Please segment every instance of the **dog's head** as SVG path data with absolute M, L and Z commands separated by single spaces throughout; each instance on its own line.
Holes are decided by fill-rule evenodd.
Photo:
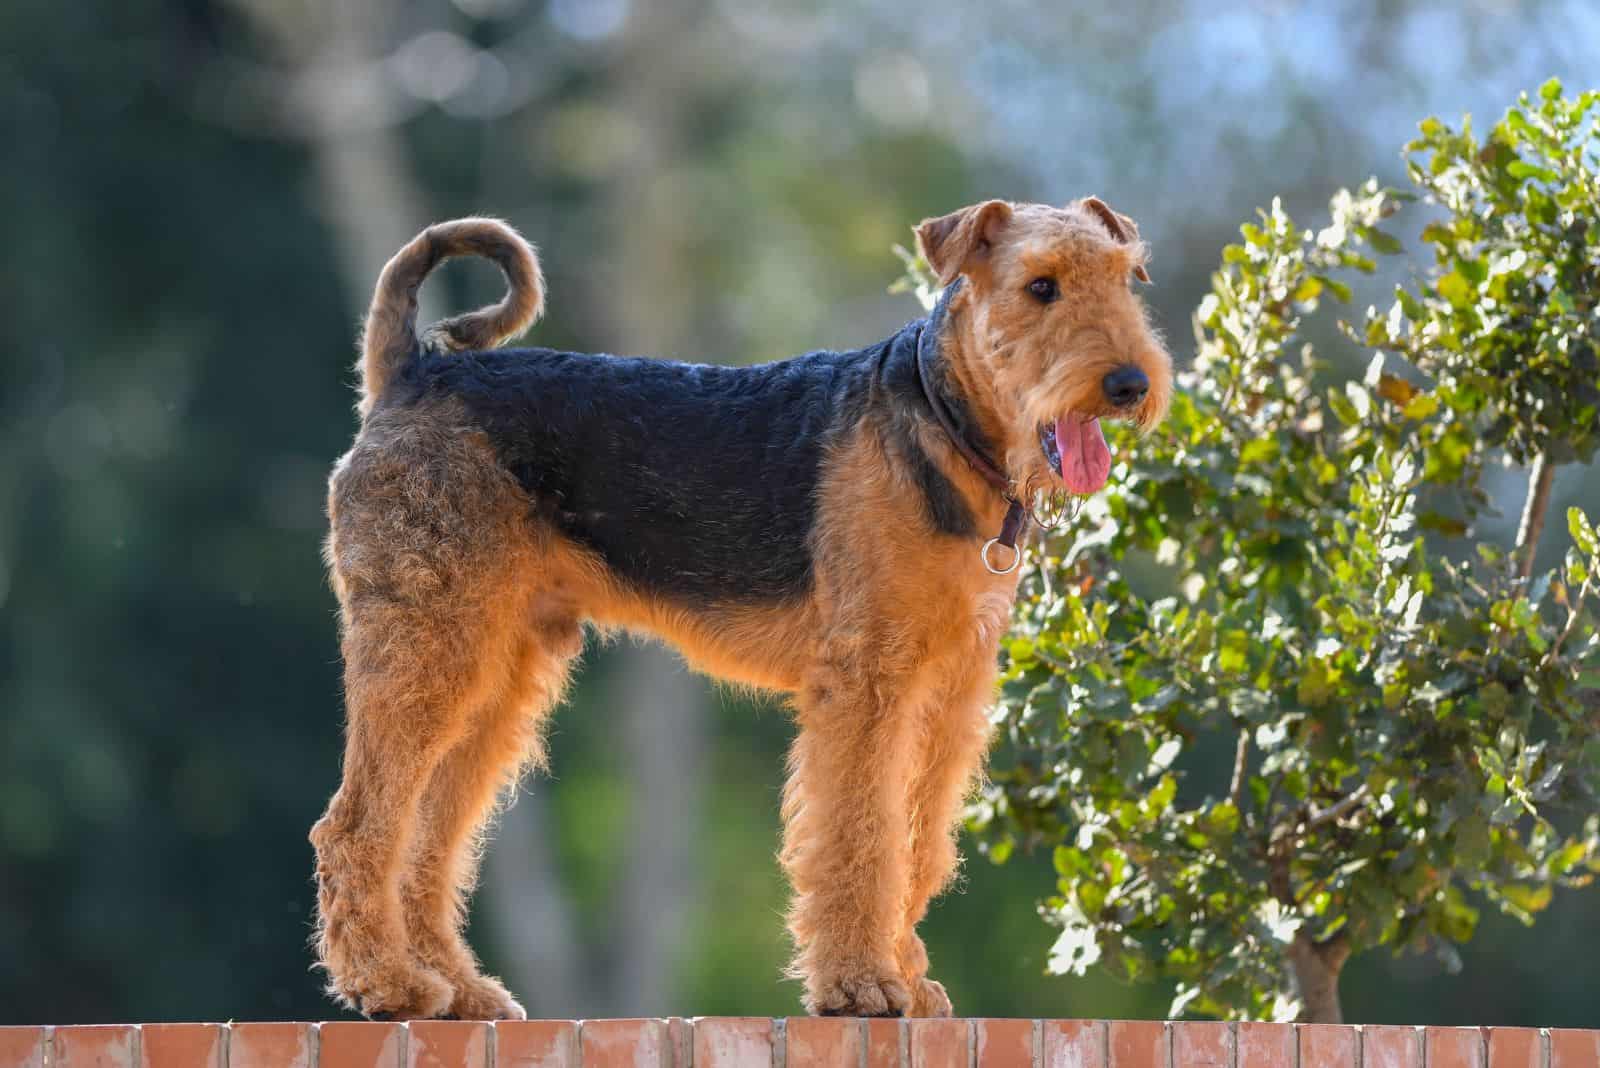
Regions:
M 1166 414 L 1172 383 L 1171 359 L 1133 290 L 1135 282 L 1148 282 L 1147 250 L 1133 221 L 1092 196 L 1063 207 L 990 201 L 921 223 L 916 231 L 924 256 L 945 286 L 961 275 L 967 281 L 950 301 L 948 323 L 941 339 L 947 364 L 1016 485 L 1028 496 L 1038 491 L 1089 494 L 1105 485 L 1112 461 L 1099 422 L 1106 418 L 1130 421 L 1148 430 Z

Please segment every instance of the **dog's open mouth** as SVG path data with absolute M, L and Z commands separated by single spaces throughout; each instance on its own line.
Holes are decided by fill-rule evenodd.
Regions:
M 1050 465 L 1072 494 L 1093 494 L 1104 486 L 1109 476 L 1111 460 L 1110 453 L 1097 418 L 1069 415 L 1058 418 L 1053 424 L 1044 424 L 1039 429 L 1041 448 Z

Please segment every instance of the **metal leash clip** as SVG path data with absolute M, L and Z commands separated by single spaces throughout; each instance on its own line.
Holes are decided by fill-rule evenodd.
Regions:
M 1053 510 L 1048 515 L 1048 521 L 1040 517 L 1037 509 L 1030 510 L 1029 517 L 1040 528 L 1046 530 L 1057 530 L 1076 518 L 1083 499 L 1069 494 L 1046 494 L 1040 494 L 1040 500 L 1053 506 Z

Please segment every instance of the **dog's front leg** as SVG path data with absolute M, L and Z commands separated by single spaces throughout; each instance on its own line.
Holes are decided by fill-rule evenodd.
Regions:
M 911 994 L 900 973 L 895 952 L 911 876 L 906 793 L 911 765 L 911 720 L 908 707 L 885 679 L 865 665 L 872 657 L 846 656 L 816 671 L 798 696 L 799 733 L 791 752 L 783 801 L 784 839 L 782 861 L 795 893 L 788 922 L 797 950 L 790 974 L 803 981 L 806 1010 L 816 1014 L 866 1016 L 903 1015 L 911 1008 Z
M 916 929 L 927 913 L 930 902 L 950 883 L 959 867 L 957 840 L 962 807 L 980 774 L 991 735 L 986 709 L 994 697 L 995 655 L 994 643 L 986 643 L 974 653 L 951 661 L 939 674 L 939 681 L 930 700 L 919 710 L 909 792 L 911 848 L 909 887 L 898 952 L 901 969 L 912 992 L 911 1016 L 950 1016 L 953 1010 L 942 984 L 927 977 L 929 966 L 927 951 Z

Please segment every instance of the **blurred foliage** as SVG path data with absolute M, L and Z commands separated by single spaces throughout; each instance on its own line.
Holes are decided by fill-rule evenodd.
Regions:
M 1431 119 L 1410 151 L 1433 154 L 1409 173 L 1446 215 L 1423 230 L 1437 260 L 1387 317 L 1369 316 L 1366 340 L 1412 358 L 1410 376 L 1389 372 L 1381 351 L 1361 381 L 1334 388 L 1306 335 L 1308 316 L 1403 243 L 1381 227 L 1403 198 L 1373 182 L 1334 198 L 1327 228 L 1301 231 L 1277 202 L 1229 248 L 1195 317 L 1198 351 L 1165 424 L 1143 441 L 1121 440 L 1127 456 L 1106 492 L 1087 501 L 1028 568 L 1005 664 L 999 713 L 1006 749 L 972 818 L 992 859 L 1004 862 L 1017 845 L 1052 847 L 1058 888 L 1042 910 L 1059 928 L 1050 970 L 1080 974 L 1096 963 L 1121 979 L 1176 978 L 1172 1014 L 1331 1019 L 1339 1006 L 1313 992 L 1355 953 L 1381 946 L 1438 952 L 1452 969 L 1480 922 L 1475 897 L 1528 924 L 1561 886 L 1586 886 L 1600 870 L 1600 633 L 1596 633 L 1600 547 L 1582 510 L 1569 511 L 1570 546 L 1559 569 L 1525 582 L 1495 544 L 1428 541 L 1428 525 L 1468 537 L 1487 502 L 1481 472 L 1502 447 L 1517 462 L 1539 451 L 1586 458 L 1594 449 L 1593 289 L 1598 257 L 1584 240 L 1596 201 L 1592 93 L 1567 101 L 1554 84 L 1498 124 L 1486 150 Z M 1232 761 L 1190 759 L 1215 735 L 1233 745 Z

